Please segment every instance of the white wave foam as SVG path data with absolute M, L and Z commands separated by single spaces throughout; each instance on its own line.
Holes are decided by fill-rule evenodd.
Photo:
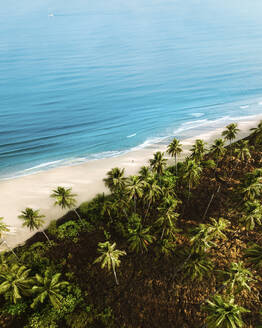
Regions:
M 131 138 L 137 135 L 136 134 L 135 132 L 134 134 L 128 135 L 127 138 Z
M 204 115 L 204 113 L 198 112 L 194 113 L 189 114 L 194 117 L 200 117 Z
M 146 148 L 151 146 L 154 145 L 158 144 L 168 139 L 171 136 L 167 136 L 163 137 L 157 137 L 148 139 L 141 144 L 137 146 L 133 147 L 129 150 L 126 152 L 133 151 L 134 151 Z
M 261 101 L 257 103 L 259 104 L 257 105 L 262 105 L 262 101 Z
M 249 105 L 243 105 L 239 107 L 242 109 L 250 108 L 249 107 Z
M 56 160 L 58 161 L 53 161 L 40 164 L 36 166 L 34 166 L 30 168 L 24 170 L 24 172 L 30 171 L 43 168 L 52 166 L 56 166 L 59 163 L 64 161 L 62 160 Z

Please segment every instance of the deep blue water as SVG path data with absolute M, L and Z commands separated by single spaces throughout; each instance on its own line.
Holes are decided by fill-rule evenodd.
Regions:
M 30 0 L 16 1 L 10 0 L 1 4 L 0 15 L 0 178 L 9 177 L 67 163 L 115 155 L 119 152 L 143 146 L 166 136 L 181 137 L 195 128 L 201 129 L 216 124 L 225 124 L 242 116 L 254 115 L 262 112 L 262 4 L 260 0 L 247 1 L 241 0 L 186 0 L 131 0 L 98 0 L 50 1 Z

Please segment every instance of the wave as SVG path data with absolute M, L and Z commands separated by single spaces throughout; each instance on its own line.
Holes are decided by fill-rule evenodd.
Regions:
M 191 113 L 190 115 L 194 117 L 200 117 L 206 114 L 199 112 L 195 112 L 197 113 Z
M 33 171 L 38 169 L 42 169 L 46 168 L 55 167 L 60 163 L 64 161 L 62 160 L 58 160 L 56 161 L 52 161 L 40 164 L 24 170 L 23 172 Z
M 127 138 L 131 138 L 137 135 L 136 134 L 135 132 L 134 134 L 128 135 Z
M 241 109 L 245 109 L 249 108 L 249 105 L 244 105 L 240 106 Z
M 195 136 L 199 132 L 199 128 L 210 128 L 211 131 L 216 128 L 223 127 L 227 124 L 234 122 L 240 122 L 245 121 L 249 122 L 253 121 L 256 122 L 258 118 L 257 115 L 248 115 L 239 117 L 230 116 L 226 116 L 213 120 L 204 119 L 194 120 L 187 122 L 182 123 L 179 127 L 175 129 L 170 133 L 166 133 L 166 135 L 149 138 L 140 144 L 134 147 L 128 149 L 122 150 L 104 151 L 99 153 L 89 154 L 85 156 L 81 157 L 63 159 L 42 163 L 25 169 L 21 171 L 16 172 L 12 175 L 5 177 L 1 177 L 0 180 L 6 180 L 20 177 L 33 174 L 39 173 L 43 171 L 58 167 L 73 166 L 85 163 L 89 161 L 98 160 L 108 158 L 116 157 L 130 152 L 152 147 L 156 148 L 160 144 L 168 144 L 171 138 L 178 137 L 182 140 L 188 137 L 188 133 L 189 131 L 193 132 L 195 129 Z M 132 137 L 136 135 L 135 133 L 126 137 Z

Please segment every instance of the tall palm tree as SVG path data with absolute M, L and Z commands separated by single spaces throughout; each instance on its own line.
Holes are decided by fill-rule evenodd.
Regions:
M 103 179 L 104 182 L 106 186 L 109 190 L 113 193 L 119 192 L 123 190 L 125 186 L 126 179 L 124 176 L 124 169 L 120 169 L 116 167 L 107 172 L 107 178 Z
M 2 217 L 0 217 L 0 238 L 1 240 L 4 232 L 9 232 L 10 230 L 7 225 L 3 222 L 4 218 Z
M 159 183 L 161 187 L 163 196 L 166 198 L 175 198 L 176 194 L 176 188 L 177 176 L 173 176 L 175 175 L 167 169 L 161 177 Z
M 140 228 L 130 231 L 130 236 L 128 240 L 131 251 L 135 251 L 137 253 L 141 252 L 142 253 L 148 249 L 148 245 L 152 243 L 155 238 L 150 233 L 150 227 L 144 228 L 140 227 Z
M 226 139 L 224 140 L 228 140 L 230 144 L 230 149 L 231 147 L 232 140 L 234 140 L 235 139 L 238 132 L 240 131 L 237 126 L 237 123 L 232 123 L 226 126 L 226 130 L 225 130 L 222 132 L 222 136 Z
M 143 192 L 144 190 L 145 182 L 142 180 L 137 176 L 131 176 L 127 179 L 126 188 L 126 193 L 129 199 L 130 200 L 134 199 L 134 209 L 136 213 L 136 201 L 143 196 Z
M 51 303 L 55 308 L 59 308 L 61 305 L 61 301 L 63 297 L 61 293 L 64 287 L 65 287 L 70 284 L 66 281 L 59 281 L 61 274 L 62 273 L 57 273 L 53 275 L 49 270 L 46 270 L 43 277 L 41 275 L 37 274 L 36 273 L 35 280 L 37 285 L 34 285 L 32 289 L 32 293 L 37 295 L 34 299 L 33 303 L 31 304 L 31 308 L 35 308 L 39 303 L 44 303 L 44 300 L 45 301 L 47 297 Z
M 53 192 L 50 197 L 55 199 L 55 203 L 54 204 L 59 206 L 63 209 L 69 209 L 67 210 L 73 209 L 80 221 L 80 222 L 84 223 L 83 222 L 75 207 L 77 202 L 75 198 L 77 195 L 72 193 L 72 188 L 66 188 L 59 186 L 58 185 L 57 189 L 53 190 Z
M 254 244 L 249 248 L 245 250 L 245 253 L 244 258 L 247 258 L 249 262 L 255 266 L 255 267 L 262 268 L 262 248 L 260 245 Z
M 117 280 L 116 267 L 118 267 L 119 266 L 121 262 L 119 258 L 121 256 L 126 255 L 126 252 L 124 251 L 119 250 L 115 249 L 116 245 L 116 243 L 110 244 L 109 240 L 108 242 L 100 243 L 98 245 L 98 252 L 102 254 L 93 262 L 97 263 L 101 262 L 101 268 L 103 268 L 107 267 L 108 271 L 110 271 L 112 267 L 115 279 L 117 285 L 119 285 L 118 278 Z
M 162 240 L 165 235 L 168 239 L 171 238 L 169 237 L 174 238 L 175 234 L 180 231 L 176 226 L 176 222 L 179 215 L 179 214 L 175 212 L 176 206 L 177 208 L 178 201 L 172 198 L 166 198 L 158 208 L 159 214 L 160 212 L 160 217 L 156 220 L 155 225 L 161 228 L 161 235 L 160 239 Z
M 191 156 L 189 156 L 197 162 L 199 162 L 204 159 L 203 158 L 205 154 L 207 151 L 206 144 L 207 143 L 200 139 L 197 139 L 191 149 Z
M 246 289 L 249 291 L 251 291 L 249 284 L 252 280 L 253 282 L 252 276 L 253 276 L 251 272 L 247 269 L 244 266 L 242 261 L 241 261 L 237 263 L 232 262 L 228 271 L 218 271 L 227 277 L 226 282 L 225 280 L 224 285 L 228 287 L 229 294 L 234 293 L 239 293 L 241 290 Z
M 195 160 L 188 160 L 185 165 L 183 178 L 187 181 L 188 185 L 188 193 L 190 196 L 190 192 L 193 186 L 197 183 L 200 178 L 200 175 L 202 171 L 202 168 L 197 164 Z
M 148 166 L 142 166 L 139 171 L 139 176 L 141 180 L 147 181 L 148 178 L 150 178 L 151 174 L 150 170 Z
M 245 161 L 249 160 L 251 157 L 249 146 L 249 141 L 247 140 L 240 140 L 237 144 L 235 150 L 234 148 L 234 152 L 236 155 L 237 159 L 244 162 Z
M 210 151 L 213 155 L 215 158 L 217 162 L 217 166 L 219 162 L 224 155 L 226 151 L 225 146 L 225 141 L 221 138 L 217 138 L 219 139 L 216 139 L 211 147 Z
M 39 211 L 41 210 L 34 210 L 31 208 L 25 208 L 27 209 L 23 210 L 21 215 L 19 215 L 19 218 L 23 220 L 23 226 L 28 228 L 31 230 L 29 231 L 37 230 L 43 227 L 44 223 L 44 222 L 43 218 L 46 216 L 39 214 Z M 43 229 L 41 229 L 41 231 L 44 235 L 50 244 L 50 240 Z
M 240 218 L 240 222 L 242 222 L 247 230 L 252 230 L 254 229 L 256 224 L 258 225 L 262 225 L 262 206 L 260 202 L 258 201 L 248 201 L 246 202 L 245 202 L 243 211 L 244 213 L 242 217 Z
M 154 158 L 149 160 L 151 168 L 152 168 L 153 172 L 155 172 L 160 175 L 162 175 L 164 171 L 164 169 L 167 163 L 167 159 L 164 158 L 164 153 L 158 151 L 154 154 Z
M 255 138 L 256 143 L 260 143 L 262 139 L 262 119 L 256 128 L 252 128 L 249 130 L 253 131 L 251 135 L 252 136 Z
M 161 187 L 158 185 L 157 180 L 155 176 L 154 176 L 148 180 L 147 183 L 145 187 L 144 196 L 144 200 L 147 201 L 148 206 L 146 211 L 145 216 L 147 216 L 151 205 L 153 203 L 155 203 L 156 199 L 161 195 L 162 191 Z
M 176 172 L 177 175 L 177 155 L 179 155 L 182 151 L 182 145 L 178 139 L 174 138 L 172 142 L 168 145 L 167 152 L 170 155 L 175 158 L 175 162 Z
M 244 323 L 242 319 L 242 313 L 250 312 L 250 311 L 234 303 L 234 298 L 232 297 L 228 300 L 224 299 L 222 295 L 216 295 L 211 298 L 211 300 L 207 300 L 207 305 L 203 307 L 208 313 L 206 320 L 206 328 L 240 328 L 244 327 Z
M 21 296 L 29 296 L 31 292 L 31 287 L 34 281 L 32 277 L 29 276 L 30 270 L 23 266 L 15 264 L 8 269 L 0 272 L 0 279 L 2 282 L 0 285 L 0 294 L 4 294 L 4 296 L 12 302 L 15 303 L 23 297 Z

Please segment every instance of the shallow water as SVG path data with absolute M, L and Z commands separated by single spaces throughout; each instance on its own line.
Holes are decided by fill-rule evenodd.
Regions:
M 55 1 L 26 0 L 20 3 L 12 0 L 1 5 L 0 18 L 1 33 L 0 40 L 0 177 L 4 178 L 33 172 L 56 166 L 111 156 L 161 140 L 167 136 L 185 137 L 199 130 L 224 125 L 241 117 L 262 113 L 262 24 L 261 15 L 262 3 L 258 0 L 248 2 L 240 0 L 222 1 L 203 0 L 153 1 L 142 0 L 129 2 L 125 0 L 105 1 L 76 0 L 68 2 Z

